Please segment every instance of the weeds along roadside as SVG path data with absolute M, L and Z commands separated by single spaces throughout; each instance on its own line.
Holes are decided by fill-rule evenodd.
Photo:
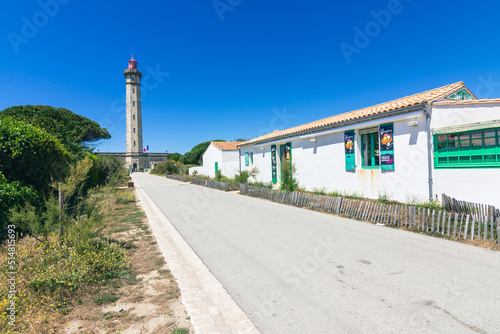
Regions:
M 7 244 L 3 244 L 0 253 L 0 328 L 3 333 L 42 332 L 60 314 L 70 313 L 73 299 L 82 287 L 125 275 L 130 264 L 123 245 L 101 234 L 106 222 L 106 218 L 116 205 L 124 200 L 116 187 L 124 182 L 126 175 L 122 169 L 109 176 L 106 185 L 89 189 L 84 189 L 93 165 L 89 159 L 84 159 L 72 168 L 71 172 L 62 185 L 62 190 L 65 195 L 60 220 L 58 199 L 50 196 L 44 202 L 45 210 L 41 211 L 28 204 L 11 212 L 11 224 L 32 232 L 25 236 L 18 235 L 15 248 L 14 267 L 8 260 Z M 15 316 L 13 325 L 11 316 Z M 14 277 L 14 281 L 8 279 Z M 11 311 L 14 304 L 14 312 Z

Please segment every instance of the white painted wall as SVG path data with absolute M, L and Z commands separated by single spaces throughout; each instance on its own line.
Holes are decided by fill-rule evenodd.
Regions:
M 309 190 L 324 188 L 328 191 L 356 192 L 370 198 L 378 198 L 379 193 L 388 193 L 393 199 L 403 201 L 407 198 L 418 198 L 425 201 L 428 197 L 427 168 L 427 145 L 425 116 L 419 111 L 413 113 L 360 123 L 354 126 L 345 127 L 316 133 L 316 142 L 312 142 L 309 138 L 294 137 L 264 144 L 265 151 L 252 147 L 241 147 L 241 162 L 243 170 L 252 168 L 244 166 L 246 152 L 254 152 L 254 165 L 259 168 L 260 173 L 257 177 L 258 181 L 271 182 L 271 159 L 270 148 L 272 144 L 276 144 L 278 152 L 280 145 L 288 142 L 292 142 L 292 160 L 296 168 L 296 177 L 300 185 Z M 357 131 L 390 122 L 394 122 L 395 171 L 370 170 L 361 168 L 361 137 Z M 346 171 L 345 163 L 344 132 L 352 129 L 356 130 L 355 147 L 357 171 Z M 409 127 L 406 122 L 416 119 L 419 123 L 417 127 Z
M 460 200 L 493 205 L 500 208 L 500 168 L 449 168 L 445 169 L 433 169 L 435 194 L 438 194 L 440 199 L 442 193 Z M 481 122 L 500 120 L 500 103 L 494 104 L 483 104 L 442 106 L 436 105 L 432 107 L 432 129 L 437 129 L 446 127 L 464 125 Z
M 238 157 L 239 159 L 239 154 L 237 150 L 220 150 L 216 147 L 214 145 L 210 144 L 205 152 L 203 156 L 203 166 L 189 168 L 189 173 L 191 176 L 196 169 L 198 174 L 202 174 L 214 178 L 215 176 L 215 162 L 218 162 L 218 169 L 222 171 L 222 175 L 232 178 L 238 172 L 239 168 Z

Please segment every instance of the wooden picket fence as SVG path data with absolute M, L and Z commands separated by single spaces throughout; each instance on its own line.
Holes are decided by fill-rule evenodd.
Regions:
M 191 181 L 194 184 L 212 188 L 226 191 L 237 190 L 239 189 L 239 184 L 230 183 L 204 179 L 198 178 L 192 178 Z
M 190 179 L 188 178 L 176 175 L 166 175 L 167 178 L 179 181 L 186 182 L 190 182 Z
M 452 212 L 444 210 L 433 210 L 419 207 L 397 204 L 387 204 L 374 201 L 336 197 L 300 192 L 290 192 L 241 184 L 240 189 L 241 194 L 268 199 L 273 201 L 327 212 L 376 223 L 406 228 L 429 233 L 435 233 L 458 239 L 482 239 L 500 243 L 499 237 L 500 233 L 499 215 L 481 216 L 477 214 L 462 212 Z

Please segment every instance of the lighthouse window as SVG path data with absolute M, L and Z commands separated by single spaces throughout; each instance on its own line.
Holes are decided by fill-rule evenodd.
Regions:
M 136 146 L 136 142 L 134 140 L 133 145 L 134 146 Z
M 135 88 L 133 88 L 132 93 L 135 94 Z
M 135 115 L 133 115 L 133 120 L 135 120 Z
M 133 81 L 135 81 L 135 76 L 132 76 L 131 79 Z
M 135 107 L 135 101 L 133 101 L 133 107 Z
M 133 133 L 137 132 L 136 131 L 135 127 L 134 129 L 133 127 Z

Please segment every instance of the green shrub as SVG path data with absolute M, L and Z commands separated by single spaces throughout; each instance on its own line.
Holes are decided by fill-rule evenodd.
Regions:
M 290 160 L 283 159 L 281 166 L 281 171 L 282 181 L 280 187 L 281 190 L 292 191 L 296 191 L 299 187 L 298 182 L 295 177 L 295 174 L 296 170 L 295 166 L 291 164 Z
M 179 174 L 180 170 L 182 164 L 178 162 L 171 160 L 166 160 L 168 161 L 163 161 L 156 164 L 154 168 L 151 172 L 152 174 L 163 175 L 172 175 Z
M 317 195 L 325 195 L 327 194 L 327 190 L 326 187 L 318 188 L 314 187 L 313 189 L 313 193 Z
M 38 127 L 19 121 L 8 118 L 0 118 L 0 165 L 7 180 L 12 181 L 19 181 L 26 185 L 32 185 L 36 190 L 47 191 L 47 186 L 54 180 L 62 180 L 68 171 L 70 157 L 67 151 L 58 139 Z
M 250 178 L 250 171 L 239 171 L 238 174 L 235 175 L 234 179 L 236 182 L 243 183 L 248 183 L 248 179 Z
M 0 230 L 0 240 L 4 240 L 5 236 L 5 232 L 4 228 L 8 221 L 9 213 L 12 209 L 22 207 L 28 204 L 34 207 L 40 207 L 40 202 L 39 193 L 35 191 L 32 187 L 24 186 L 19 181 L 11 182 L 6 182 L 5 179 L 0 181 L 0 223 L 1 221 Z M 25 232 L 20 230 L 18 231 Z
M 222 181 L 223 177 L 221 170 L 218 170 L 215 174 L 214 180 L 217 181 Z

